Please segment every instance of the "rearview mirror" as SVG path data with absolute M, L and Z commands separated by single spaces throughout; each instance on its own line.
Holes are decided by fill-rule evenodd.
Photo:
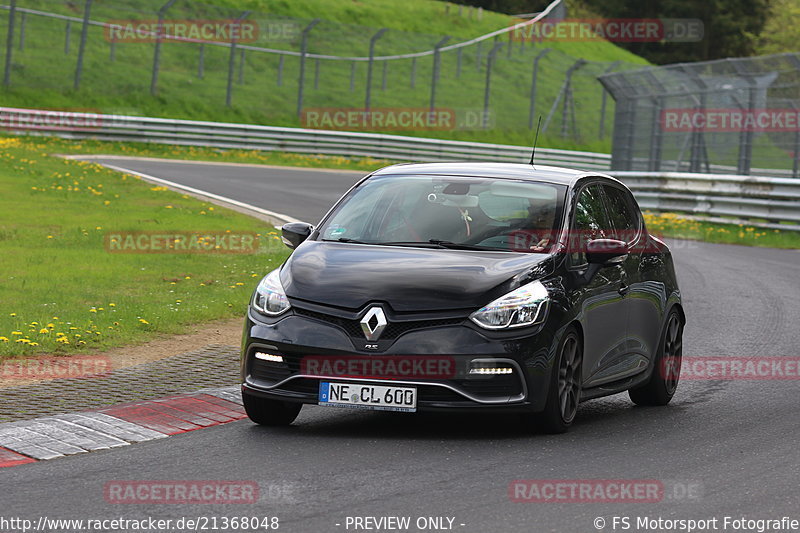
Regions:
M 283 225 L 281 229 L 282 233 L 282 240 L 285 245 L 291 249 L 294 249 L 310 236 L 313 230 L 313 225 L 301 222 L 295 222 Z
M 628 245 L 623 241 L 612 239 L 595 239 L 587 243 L 586 248 L 586 258 L 589 263 L 603 265 L 610 265 L 619 264 L 629 252 Z

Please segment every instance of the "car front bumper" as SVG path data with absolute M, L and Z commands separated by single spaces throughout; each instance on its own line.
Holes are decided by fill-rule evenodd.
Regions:
M 323 315 L 294 310 L 276 319 L 263 317 L 250 309 L 245 324 L 241 365 L 243 393 L 273 400 L 318 404 L 320 381 L 408 386 L 417 388 L 417 410 L 539 411 L 543 409 L 550 381 L 554 339 L 548 328 L 541 326 L 511 333 L 494 333 L 481 330 L 465 317 L 414 322 L 416 327 L 401 327 L 379 344 L 379 352 L 364 349 L 365 339 L 341 320 L 329 320 Z M 498 367 L 512 369 L 506 374 L 474 374 L 470 369 Z

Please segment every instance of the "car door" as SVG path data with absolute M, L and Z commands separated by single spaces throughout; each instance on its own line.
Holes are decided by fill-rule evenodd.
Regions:
M 584 387 L 590 387 L 614 380 L 618 370 L 617 366 L 624 358 L 627 332 L 628 312 L 625 300 L 620 291 L 624 288 L 624 268 L 620 265 L 603 266 L 587 283 L 579 286 L 573 292 L 574 304 L 579 310 L 579 317 L 584 333 L 584 356 L 583 369 Z M 613 231 L 601 184 L 593 183 L 579 189 L 571 223 L 568 266 L 579 278 L 589 269 L 584 245 L 591 240 L 612 237 Z
M 627 359 L 625 365 L 628 374 L 635 374 L 647 368 L 647 364 L 656 354 L 667 297 L 665 284 L 652 274 L 658 271 L 649 264 L 653 259 L 653 255 L 647 253 L 645 244 L 647 237 L 644 231 L 641 213 L 631 193 L 623 187 L 615 184 L 604 184 L 603 188 L 614 233 L 614 238 L 628 242 L 631 251 L 624 261 L 624 280 L 628 287 L 625 297 L 629 314 L 627 340 Z

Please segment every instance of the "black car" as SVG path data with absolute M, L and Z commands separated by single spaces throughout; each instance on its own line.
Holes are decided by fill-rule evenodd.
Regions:
M 665 243 L 648 233 L 633 194 L 618 180 L 598 173 L 520 164 L 440 163 L 396 165 L 372 173 L 346 193 L 316 227 L 299 222 L 283 226 L 283 240 L 294 252 L 282 267 L 268 274 L 257 287 L 247 313 L 242 354 L 243 402 L 250 419 L 264 425 L 290 425 L 304 404 L 398 411 L 517 411 L 552 433 L 564 431 L 572 424 L 580 401 L 627 391 L 637 405 L 666 405 L 676 391 L 680 370 L 684 316 L 671 254 Z

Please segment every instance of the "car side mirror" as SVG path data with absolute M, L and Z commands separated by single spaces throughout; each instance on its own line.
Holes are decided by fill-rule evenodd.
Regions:
M 586 258 L 589 263 L 604 266 L 616 265 L 622 262 L 629 252 L 628 244 L 623 241 L 612 239 L 595 239 L 587 243 L 586 248 Z
M 313 230 L 313 225 L 301 222 L 294 222 L 283 225 L 281 229 L 282 235 L 282 240 L 285 245 L 291 249 L 295 249 L 296 248 L 309 237 Z

